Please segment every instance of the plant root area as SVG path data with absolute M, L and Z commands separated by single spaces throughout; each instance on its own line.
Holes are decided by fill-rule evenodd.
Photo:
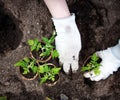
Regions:
M 67 0 L 70 10 L 76 14 L 76 22 L 80 32 L 82 40 L 82 49 L 79 56 L 79 70 L 74 74 L 67 75 L 62 71 L 60 74 L 60 78 L 58 82 L 55 86 L 50 87 L 45 85 L 40 85 L 38 79 L 31 81 L 23 80 L 17 68 L 12 65 L 24 57 L 29 55 L 29 48 L 27 44 L 27 40 L 37 38 L 41 40 L 42 36 L 50 37 L 53 30 L 54 29 L 50 14 L 46 6 L 42 0 L 0 0 L 0 96 L 7 96 L 7 100 L 47 100 L 44 98 L 48 97 L 54 100 L 120 100 L 120 69 L 112 75 L 109 76 L 106 80 L 102 80 L 98 82 L 93 82 L 83 77 L 83 73 L 80 70 L 82 65 L 86 58 L 95 52 L 101 50 L 103 50 L 109 47 L 116 45 L 120 36 L 120 0 Z

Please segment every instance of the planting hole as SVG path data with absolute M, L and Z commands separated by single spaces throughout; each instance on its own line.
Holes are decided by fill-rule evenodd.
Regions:
M 3 3 L 0 2 L 0 54 L 4 54 L 9 51 L 16 49 L 20 43 L 23 35 L 21 30 L 19 28 L 19 23 L 20 21 L 15 18 L 15 17 L 8 9 L 4 8 Z

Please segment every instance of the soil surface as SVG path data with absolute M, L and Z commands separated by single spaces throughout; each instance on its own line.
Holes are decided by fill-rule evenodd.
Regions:
M 105 80 L 97 82 L 91 82 L 90 80 L 84 79 L 83 74 L 80 70 L 82 65 L 86 58 L 96 51 L 103 50 L 107 48 L 116 44 L 120 38 L 120 0 L 67 0 L 71 12 L 74 12 L 76 15 L 76 22 L 80 31 L 82 39 L 82 49 L 80 53 L 79 59 L 79 64 L 80 68 L 76 74 L 67 75 L 63 72 L 60 73 L 60 79 L 56 85 L 52 87 L 49 87 L 45 85 L 40 85 L 38 79 L 31 81 L 23 80 L 18 72 L 17 68 L 13 67 L 14 63 L 23 58 L 24 57 L 29 55 L 29 48 L 27 44 L 28 39 L 33 39 L 37 37 L 41 40 L 41 37 L 44 36 L 48 37 L 52 34 L 53 26 L 50 13 L 42 0 L 0 0 L 0 96 L 7 96 L 8 100 L 45 100 L 46 96 L 54 100 L 61 100 L 61 96 L 65 96 L 63 100 L 120 100 L 120 81 L 119 77 L 120 73 L 120 70 L 119 70 Z

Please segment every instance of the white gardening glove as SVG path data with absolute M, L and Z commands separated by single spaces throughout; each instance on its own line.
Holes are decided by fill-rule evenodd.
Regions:
M 95 53 L 102 59 L 102 60 L 100 68 L 101 73 L 99 75 L 95 75 L 94 71 L 91 71 L 84 74 L 84 77 L 89 78 L 93 81 L 99 81 L 103 79 L 106 79 L 109 75 L 113 74 L 113 72 L 117 71 L 120 66 L 120 39 L 119 42 L 116 46 L 108 48 L 107 50 L 99 51 Z
M 63 69 L 66 73 L 70 73 L 69 72 L 71 66 L 72 71 L 75 72 L 79 67 L 78 63 L 79 57 L 79 52 L 81 49 L 81 39 L 80 34 L 75 21 L 75 16 L 73 13 L 71 16 L 64 18 L 58 19 L 52 18 L 52 19 L 54 23 L 57 34 L 56 38 L 55 39 L 55 43 L 57 51 L 58 49 L 59 55 L 59 60 L 63 65 Z

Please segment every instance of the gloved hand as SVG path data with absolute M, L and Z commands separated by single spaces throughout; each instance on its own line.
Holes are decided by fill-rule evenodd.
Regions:
M 107 50 L 99 51 L 95 53 L 102 59 L 102 60 L 100 68 L 101 73 L 99 75 L 95 75 L 94 71 L 89 71 L 91 72 L 84 73 L 84 77 L 89 78 L 93 81 L 100 81 L 102 79 L 106 79 L 109 75 L 113 74 L 114 71 L 117 71 L 120 66 L 120 39 L 119 42 L 116 46 L 108 48 Z
M 58 49 L 59 55 L 59 60 L 63 65 L 63 69 L 66 73 L 70 73 L 69 72 L 71 66 L 72 71 L 75 72 L 76 72 L 76 71 L 79 67 L 78 63 L 79 57 L 79 52 L 81 49 L 81 37 L 78 29 L 75 22 L 75 16 L 73 13 L 71 16 L 64 18 L 58 19 L 52 18 L 52 19 L 54 23 L 57 34 L 56 38 L 55 39 L 55 43 L 57 51 Z

